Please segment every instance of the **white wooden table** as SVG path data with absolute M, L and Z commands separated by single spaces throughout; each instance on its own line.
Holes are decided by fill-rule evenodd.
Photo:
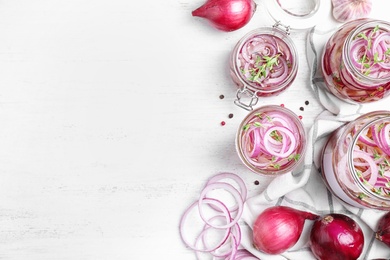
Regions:
M 229 33 L 218 31 L 199 18 L 191 17 L 191 11 L 204 3 L 200 0 L 132 1 L 119 0 L 0 0 L 0 255 L 0 259 L 110 259 L 195 259 L 193 252 L 185 248 L 179 236 L 178 228 L 181 215 L 191 202 L 197 199 L 200 190 L 208 178 L 222 171 L 236 173 L 244 179 L 250 192 L 260 192 L 270 180 L 252 173 L 241 164 L 235 150 L 234 139 L 239 123 L 248 112 L 233 104 L 236 91 L 228 72 L 228 57 L 234 45 L 247 32 L 258 27 L 272 25 L 259 0 L 257 10 L 251 22 L 242 29 Z M 278 97 L 260 99 L 259 104 L 283 104 L 302 117 L 305 126 L 309 127 L 322 108 L 311 91 L 309 81 L 310 71 L 306 62 L 306 31 L 293 31 L 291 35 L 300 54 L 298 75 L 293 85 Z

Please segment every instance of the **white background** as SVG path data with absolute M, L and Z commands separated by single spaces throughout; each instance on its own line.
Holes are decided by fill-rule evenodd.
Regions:
M 184 246 L 179 235 L 179 220 L 184 211 L 197 197 L 206 180 L 221 171 L 236 173 L 244 179 L 250 192 L 260 192 L 270 180 L 252 173 L 241 164 L 235 152 L 234 139 L 239 123 L 248 112 L 234 105 L 236 89 L 228 74 L 228 57 L 236 42 L 249 31 L 261 26 L 272 26 L 273 20 L 268 17 L 260 0 L 252 20 L 242 29 L 229 33 L 216 30 L 203 19 L 191 16 L 191 12 L 205 2 L 197 0 L 133 1 L 125 0 L 0 0 L 0 259 L 195 259 L 194 254 Z M 305 57 L 307 31 L 292 31 L 291 35 L 300 55 L 298 76 L 290 88 L 277 97 L 260 99 L 259 104 L 282 104 L 303 117 L 304 126 L 309 127 L 315 117 L 322 109 L 314 97 L 309 84 L 309 70 Z

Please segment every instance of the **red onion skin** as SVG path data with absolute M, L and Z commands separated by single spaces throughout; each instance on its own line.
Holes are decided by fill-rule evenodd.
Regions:
M 252 0 L 207 0 L 203 5 L 191 12 L 193 16 L 201 17 L 206 19 L 216 28 L 220 30 L 228 32 L 240 29 L 248 23 L 251 19 L 256 9 L 256 3 Z
M 310 237 L 310 248 L 317 259 L 324 260 L 332 259 L 333 260 L 351 260 L 358 259 L 363 250 L 364 244 L 364 235 L 358 223 L 348 216 L 341 214 L 331 213 L 315 221 L 311 230 Z
M 303 229 L 304 223 L 306 219 L 312 220 L 319 219 L 318 215 L 284 206 L 274 206 L 263 211 L 257 218 L 253 227 L 253 244 L 256 249 L 265 253 L 274 255 L 282 253 L 294 246 L 299 239 Z
M 377 239 L 382 242 L 389 247 L 390 247 L 390 212 L 388 212 L 379 220 L 377 229 L 376 234 L 376 239 Z

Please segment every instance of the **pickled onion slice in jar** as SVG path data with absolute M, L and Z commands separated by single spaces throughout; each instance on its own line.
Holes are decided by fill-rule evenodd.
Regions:
M 353 164 L 354 170 L 360 182 L 375 194 L 386 197 L 390 197 L 390 121 L 380 120 L 371 126 L 361 131 L 353 150 Z
M 247 161 L 258 169 L 265 170 L 278 171 L 290 166 L 298 161 L 301 157 L 300 150 L 302 150 L 303 141 L 300 132 L 300 130 L 294 121 L 287 115 L 280 111 L 267 111 L 254 114 L 243 127 L 240 138 L 241 140 L 243 155 Z
M 362 74 L 367 76 L 371 78 L 386 78 L 390 76 L 390 32 L 385 31 L 378 26 L 376 26 L 373 28 L 367 29 L 359 33 L 352 41 L 350 47 L 350 56 L 353 64 Z
M 326 85 L 330 91 L 332 93 L 343 100 L 354 103 L 365 103 L 378 101 L 390 95 L 390 24 L 384 21 L 365 19 L 360 20 L 351 21 L 342 26 L 327 42 L 322 58 L 322 70 Z
M 255 86 L 256 88 L 261 89 L 280 85 L 286 82 L 291 74 L 293 61 L 294 62 L 292 53 L 289 47 L 282 39 L 275 35 L 267 34 L 259 34 L 247 40 L 238 53 L 237 65 L 245 80 Z

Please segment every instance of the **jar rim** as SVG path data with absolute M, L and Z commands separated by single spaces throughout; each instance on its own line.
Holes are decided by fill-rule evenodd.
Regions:
M 376 113 L 380 112 L 387 113 L 387 115 L 384 114 L 384 115 L 380 117 L 370 121 L 363 125 L 363 127 L 357 131 L 355 137 L 354 135 L 352 143 L 348 148 L 348 167 L 354 181 L 363 191 L 369 194 L 378 199 L 384 200 L 386 201 L 390 201 L 390 196 L 386 197 L 379 194 L 370 189 L 370 188 L 361 181 L 356 170 L 354 164 L 353 166 L 354 152 L 354 148 L 356 145 L 359 138 L 363 132 L 373 125 L 381 121 L 385 121 L 390 123 L 390 111 L 386 111 L 384 110 L 382 111 L 376 111 Z
M 312 0 L 308 3 L 305 3 L 306 5 L 305 9 L 311 6 L 311 10 L 307 12 L 296 12 L 291 10 L 280 1 L 270 0 L 266 0 L 261 3 L 264 3 L 264 6 L 271 18 L 276 21 L 282 21 L 286 24 L 292 29 L 297 30 L 304 30 L 314 27 L 318 28 L 325 31 L 332 30 L 336 24 L 336 22 L 327 21 L 326 23 L 323 22 L 324 18 L 331 14 L 332 10 L 331 11 L 332 6 L 324 1 L 318 0 Z M 290 3 L 295 5 L 298 3 Z
M 307 147 L 306 148 L 307 141 L 306 132 L 304 126 L 302 122 L 296 114 L 291 110 L 287 108 L 281 106 L 275 105 L 264 105 L 253 110 L 248 114 L 244 118 L 240 124 L 237 131 L 235 144 L 238 155 L 243 164 L 253 172 L 259 174 L 267 176 L 277 176 L 291 171 L 303 162 Z M 243 152 L 242 136 L 243 128 L 253 116 L 257 113 L 264 112 L 278 110 L 292 119 L 295 125 L 298 129 L 300 138 L 300 149 L 298 150 L 300 154 L 300 158 L 293 163 L 282 169 L 263 170 L 258 168 L 246 159 Z
M 299 61 L 298 57 L 297 50 L 294 43 L 287 33 L 277 27 L 260 27 L 245 34 L 237 43 L 233 51 L 232 60 L 235 73 L 241 83 L 247 88 L 252 91 L 256 93 L 260 93 L 269 94 L 283 89 L 295 79 L 298 69 L 298 65 Z M 287 45 L 292 56 L 291 71 L 284 81 L 280 84 L 273 86 L 267 86 L 266 88 L 262 88 L 256 87 L 253 83 L 249 81 L 243 76 L 237 63 L 239 53 L 245 43 L 253 37 L 258 35 L 270 35 L 276 37 Z
M 390 32 L 390 23 L 386 21 L 375 19 L 363 18 L 352 21 L 354 22 L 361 20 L 363 22 L 356 26 L 348 35 L 343 45 L 343 60 L 345 61 L 346 69 L 356 74 L 361 79 L 364 81 L 370 82 L 370 84 L 374 85 L 373 88 L 377 88 L 376 84 L 385 83 L 390 80 L 390 75 L 382 78 L 372 77 L 363 73 L 353 65 L 349 53 L 351 49 L 351 44 L 354 38 L 362 31 L 370 28 L 374 28 L 378 25 L 384 26 L 381 28 L 386 28 L 387 31 Z M 370 86 L 366 86 L 364 87 L 370 88 Z

